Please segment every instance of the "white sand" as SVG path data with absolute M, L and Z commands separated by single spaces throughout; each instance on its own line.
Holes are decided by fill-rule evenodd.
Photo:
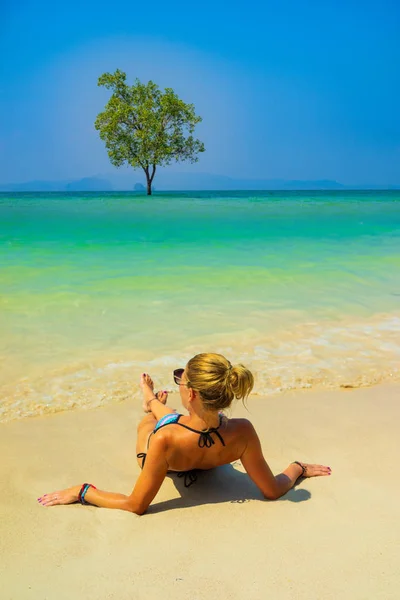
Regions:
M 64 413 L 0 425 L 1 526 L 0 537 L 1 598 L 17 600 L 85 600 L 90 598 L 128 600 L 170 599 L 244 600 L 316 599 L 387 600 L 400 598 L 399 422 L 400 412 L 400 386 L 384 386 L 348 391 L 293 393 L 266 398 L 253 397 L 249 401 L 250 415 L 238 404 L 233 415 L 247 415 L 254 422 L 262 440 L 265 454 L 275 473 L 295 459 L 331 465 L 333 476 L 306 480 L 276 503 L 265 501 L 238 464 L 201 475 L 197 483 L 186 491 L 181 480 L 167 478 L 147 515 L 140 517 L 124 512 L 77 505 L 45 508 L 35 503 L 38 495 L 88 480 L 102 489 L 129 493 L 139 470 L 134 459 L 136 429 L 141 407 L 124 404 L 96 410 Z

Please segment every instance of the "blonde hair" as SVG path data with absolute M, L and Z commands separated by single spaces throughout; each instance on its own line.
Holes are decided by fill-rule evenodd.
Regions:
M 212 353 L 201 353 L 190 359 L 185 369 L 188 386 L 199 392 L 201 399 L 206 410 L 221 410 L 229 407 L 234 398 L 245 400 L 252 390 L 254 383 L 254 378 L 251 372 L 247 368 L 240 364 L 233 366 L 223 355 Z

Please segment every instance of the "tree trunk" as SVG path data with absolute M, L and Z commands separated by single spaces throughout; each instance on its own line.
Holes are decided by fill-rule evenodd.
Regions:
M 146 173 L 147 189 L 147 195 L 152 195 L 152 184 L 155 174 L 156 170 L 156 166 L 154 163 L 152 166 L 152 172 L 150 176 L 149 168 L 148 166 L 144 167 L 145 175 Z

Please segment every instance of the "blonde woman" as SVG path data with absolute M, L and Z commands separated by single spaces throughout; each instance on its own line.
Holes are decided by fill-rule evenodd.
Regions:
M 131 494 L 127 495 L 99 490 L 92 484 L 86 483 L 43 496 L 37 500 L 44 506 L 49 506 L 79 502 L 100 507 L 125 510 L 141 515 L 146 511 L 156 495 L 168 472 L 175 472 L 185 477 L 185 485 L 188 486 L 196 480 L 195 470 L 208 470 L 240 459 L 247 473 L 267 499 L 274 500 L 279 498 L 292 488 L 300 477 L 326 476 L 331 474 L 330 467 L 294 461 L 281 473 L 274 476 L 263 456 L 260 441 L 252 424 L 247 419 L 227 418 L 220 412 L 230 406 L 234 398 L 244 400 L 252 390 L 254 382 L 252 373 L 242 365 L 232 366 L 230 362 L 220 354 L 202 353 L 193 357 L 185 367 L 174 371 L 174 381 L 178 385 L 183 406 L 188 412 L 188 416 L 177 413 L 166 405 L 167 395 L 164 391 L 155 395 L 151 378 L 146 374 L 142 374 L 143 405 L 146 415 L 138 426 L 137 459 L 142 470 Z

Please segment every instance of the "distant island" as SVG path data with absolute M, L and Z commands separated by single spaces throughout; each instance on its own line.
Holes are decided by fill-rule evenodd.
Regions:
M 384 185 L 370 184 L 346 185 L 333 180 L 300 180 L 266 179 L 255 180 L 251 179 L 238 179 L 225 176 L 206 173 L 180 172 L 165 171 L 160 173 L 157 183 L 157 191 L 205 191 L 209 190 L 218 191 L 251 190 L 324 190 L 385 189 L 400 189 L 400 185 Z M 138 182 L 138 175 L 133 172 L 129 174 L 120 173 L 94 176 L 75 179 L 55 181 L 39 180 L 17 183 L 0 184 L 0 192 L 89 192 L 130 191 L 140 194 L 145 193 L 145 182 Z

